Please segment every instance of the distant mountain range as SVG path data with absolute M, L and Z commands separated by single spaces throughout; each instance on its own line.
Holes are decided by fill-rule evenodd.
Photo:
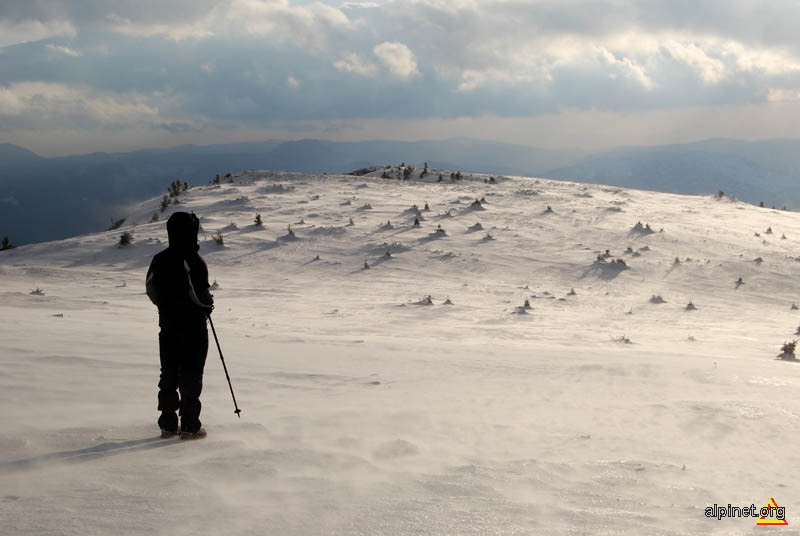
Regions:
M 683 145 L 622 148 L 590 155 L 574 150 L 545 150 L 525 146 L 460 138 L 441 141 L 400 142 L 390 141 L 342 142 L 307 140 L 284 142 L 273 141 L 142 150 L 126 153 L 101 153 L 45 159 L 26 149 L 9 144 L 0 144 L 0 236 L 8 235 L 14 245 L 68 237 L 107 228 L 113 219 L 124 217 L 130 203 L 160 194 L 176 177 L 194 184 L 206 184 L 216 175 L 248 169 L 267 169 L 319 173 L 344 173 L 372 165 L 409 163 L 420 167 L 425 161 L 433 168 L 497 174 L 528 175 L 676 193 L 703 194 L 721 191 L 747 201 L 794 208 L 800 206 L 800 192 L 796 180 L 800 171 L 800 140 L 779 140 L 752 142 L 718 139 Z

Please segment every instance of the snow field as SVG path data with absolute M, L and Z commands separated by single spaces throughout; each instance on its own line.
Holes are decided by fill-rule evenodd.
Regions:
M 713 197 L 692 197 L 518 177 L 498 177 L 498 184 L 485 184 L 486 176 L 466 174 L 464 181 L 436 183 L 436 175 L 404 181 L 380 179 L 381 170 L 366 178 L 249 171 L 226 183 L 192 188 L 152 224 L 159 198 L 135 206 L 122 229 L 23 247 L 0 254 L 0 409 L 5 431 L 0 440 L 0 523 L 12 534 L 198 534 L 747 534 L 763 529 L 750 519 L 707 520 L 702 511 L 713 503 L 762 506 L 771 496 L 786 509 L 791 531 L 798 507 L 796 436 L 798 368 L 774 357 L 797 328 L 799 219 L 797 215 Z M 202 417 L 210 437 L 190 444 L 157 439 L 155 400 L 158 366 L 156 311 L 144 294 L 144 275 L 152 255 L 166 246 L 165 220 L 173 210 L 194 210 L 202 220 L 201 251 L 217 284 L 214 319 L 243 416 L 237 420 L 212 338 L 207 365 Z M 121 248 L 115 244 L 126 229 L 134 234 L 134 245 Z M 653 235 L 631 232 L 637 221 L 652 226 Z M 413 226 L 415 203 L 422 213 L 420 228 Z M 623 258 L 627 270 L 610 264 Z M 259 212 L 264 226 L 252 225 Z

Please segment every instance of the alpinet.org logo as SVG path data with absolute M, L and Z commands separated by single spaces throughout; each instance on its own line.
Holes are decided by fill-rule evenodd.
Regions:
M 788 525 L 786 518 L 786 508 L 778 505 L 772 496 L 763 508 L 758 509 L 754 503 L 746 507 L 733 506 L 729 503 L 726 507 L 715 504 L 710 507 L 706 507 L 705 512 L 705 517 L 715 517 L 719 520 L 724 518 L 741 517 L 745 517 L 758 518 L 756 524 L 759 526 L 783 526 Z

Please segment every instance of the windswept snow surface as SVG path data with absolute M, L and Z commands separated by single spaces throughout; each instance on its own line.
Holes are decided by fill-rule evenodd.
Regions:
M 218 186 L 193 187 L 153 223 L 160 198 L 139 205 L 121 229 L 0 252 L 0 531 L 4 534 L 271 534 L 275 535 L 544 534 L 762 534 L 754 519 L 707 519 L 707 505 L 762 506 L 771 498 L 786 508 L 787 534 L 800 528 L 800 366 L 774 357 L 799 324 L 791 303 L 800 301 L 800 216 L 720 198 L 683 196 L 507 176 L 490 185 L 481 174 L 437 183 L 438 172 L 408 181 L 380 178 L 383 169 L 363 178 L 248 171 Z M 194 210 L 202 220 L 201 251 L 217 284 L 214 320 L 243 416 L 237 420 L 213 339 L 206 368 L 202 418 L 209 438 L 193 442 L 158 439 L 156 400 L 158 375 L 157 314 L 144 293 L 144 276 L 151 257 L 166 246 L 165 219 L 175 210 Z M 123 231 L 133 232 L 133 246 L 116 246 Z M 632 231 L 637 222 L 650 225 L 652 233 Z M 415 204 L 421 209 L 420 227 L 414 227 Z M 212 239 L 221 230 L 224 246 Z M 252 225 L 257 212 L 265 225 Z

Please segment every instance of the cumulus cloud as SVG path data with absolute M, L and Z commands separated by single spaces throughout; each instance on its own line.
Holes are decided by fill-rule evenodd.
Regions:
M 74 122 L 108 127 L 114 125 L 125 126 L 153 123 L 161 119 L 158 108 L 148 103 L 147 96 L 135 94 L 117 95 L 99 93 L 89 88 L 70 86 L 60 83 L 24 82 L 13 84 L 6 88 L 0 88 L 0 116 L 22 118 L 29 122 L 31 126 L 53 124 L 61 126 Z
M 22 43 L 33 42 L 55 37 L 74 37 L 77 31 L 71 22 L 64 20 L 52 20 L 44 21 L 33 19 L 29 19 L 17 21 L 4 20 L 0 17 L 0 47 L 5 47 Z
M 378 73 L 378 68 L 375 64 L 371 63 L 360 55 L 355 53 L 348 53 L 342 58 L 334 62 L 333 65 L 337 70 L 356 74 L 361 76 L 370 77 L 376 76 Z
M 65 46 L 51 44 L 47 44 L 46 48 L 52 51 L 67 55 L 73 57 L 77 57 L 82 55 L 82 53 Z
M 267 37 L 304 47 L 315 53 L 320 53 L 337 44 L 351 25 L 351 21 L 342 10 L 319 2 L 307 4 L 294 4 L 287 0 L 231 0 L 222 3 L 210 13 L 205 22 L 209 29 L 218 28 L 217 33 L 223 32 L 227 35 L 235 35 L 243 32 L 251 35 Z
M 384 42 L 374 47 L 373 52 L 382 64 L 394 75 L 401 78 L 411 78 L 420 75 L 417 65 L 416 58 L 410 49 L 405 44 L 398 42 Z
M 800 89 L 774 88 L 769 90 L 767 97 L 768 101 L 773 102 L 791 102 L 800 101 Z

